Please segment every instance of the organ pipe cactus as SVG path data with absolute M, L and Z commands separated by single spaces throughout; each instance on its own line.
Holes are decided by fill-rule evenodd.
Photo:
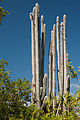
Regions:
M 63 16 L 63 20 L 60 25 L 59 22 L 59 18 L 57 15 L 56 21 L 56 25 L 54 25 L 52 30 L 51 33 L 51 39 L 49 49 L 49 61 L 48 68 L 49 66 L 48 73 L 49 71 L 48 78 L 48 95 L 51 96 L 51 92 L 55 98 L 56 96 L 56 80 L 58 80 L 58 92 L 60 92 L 61 96 L 68 91 L 70 91 L 70 81 L 69 72 L 67 68 L 68 57 L 66 43 L 66 15 Z M 44 64 L 45 46 L 45 39 L 46 25 L 44 23 L 44 18 L 42 14 L 41 18 L 41 22 L 40 21 L 39 12 L 39 6 L 37 2 L 35 6 L 33 9 L 32 13 L 30 13 L 31 27 L 31 31 L 32 55 L 32 76 L 33 74 L 32 83 L 32 103 L 36 103 L 39 109 L 41 108 L 42 109 L 44 105 L 46 98 L 47 80 L 47 74 L 44 75 Z M 55 107 L 55 102 L 53 98 L 53 110 Z M 63 107 L 60 105 L 59 103 L 59 107 Z M 56 67 L 57 65 L 57 69 L 56 71 Z M 57 73 L 57 77 L 56 79 L 56 75 Z M 41 27 L 40 26 L 40 22 L 41 24 Z M 56 30 L 56 35 L 55 33 Z M 40 31 L 41 28 L 41 32 Z M 41 34 L 41 38 L 40 36 Z M 57 45 L 56 43 L 57 41 Z M 57 59 L 56 57 L 57 55 Z
M 30 13 L 31 27 L 31 32 L 32 48 L 32 72 L 33 76 L 32 81 L 32 103 L 33 103 L 37 102 L 36 103 L 38 107 L 39 108 L 40 108 L 43 102 L 44 98 L 46 94 L 47 79 L 47 75 L 44 75 L 44 58 L 45 42 L 45 38 L 46 26 L 43 21 L 43 16 L 41 16 L 41 41 L 40 38 L 40 26 L 39 11 L 39 6 L 37 2 L 34 8 L 33 7 L 33 11 L 34 12 Z M 35 99 L 36 101 L 34 101 Z

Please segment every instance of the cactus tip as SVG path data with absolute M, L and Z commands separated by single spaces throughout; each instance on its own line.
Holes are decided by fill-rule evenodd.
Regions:
M 46 27 L 46 24 L 44 24 L 44 27 Z
M 66 15 L 64 13 L 64 18 L 66 18 Z
M 57 16 L 57 20 L 59 20 L 59 16 Z
M 36 7 L 39 7 L 38 3 L 36 3 Z
M 47 74 L 45 74 L 46 79 L 47 78 Z
M 32 19 L 32 13 L 30 13 L 30 19 Z

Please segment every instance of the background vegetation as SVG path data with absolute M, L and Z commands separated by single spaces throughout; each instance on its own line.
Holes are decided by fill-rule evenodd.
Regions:
M 11 77 L 11 73 L 5 69 L 6 65 L 8 65 L 8 62 L 5 60 L 1 59 L 0 62 L 0 120 L 66 120 L 79 120 L 80 118 L 80 88 L 77 90 L 75 95 L 73 96 L 69 95 L 71 94 L 69 93 L 64 94 L 63 99 L 63 106 L 65 106 L 66 110 L 63 110 L 63 112 L 61 112 L 61 109 L 56 107 L 55 108 L 54 110 L 55 112 L 53 112 L 52 103 L 52 99 L 51 101 L 49 97 L 47 101 L 45 101 L 45 109 L 41 110 L 39 110 L 35 104 L 32 105 L 31 103 L 30 105 L 27 103 L 31 101 L 30 92 L 31 94 L 31 88 L 30 90 L 31 85 L 28 80 L 25 79 L 21 80 L 20 78 L 17 80 L 13 80 Z M 59 94 L 58 97 L 54 98 L 56 102 L 55 106 L 56 106 L 61 103 L 61 97 Z M 56 111 L 58 111 L 58 114 L 56 115 L 55 116 Z M 73 73 L 75 73 L 74 71 Z M 65 97 L 65 101 L 64 99 Z

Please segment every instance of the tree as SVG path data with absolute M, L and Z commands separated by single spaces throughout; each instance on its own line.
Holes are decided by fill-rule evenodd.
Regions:
M 23 118 L 25 117 L 28 105 L 28 101 L 30 101 L 30 92 L 31 94 L 30 86 L 31 86 L 28 80 L 23 79 L 22 81 L 20 78 L 17 80 L 13 80 L 11 77 L 11 73 L 8 71 L 6 71 L 5 66 L 6 65 L 9 63 L 5 60 L 1 59 L 0 62 L 0 120 L 6 120 L 11 118 L 15 118 L 15 119 L 19 118 Z

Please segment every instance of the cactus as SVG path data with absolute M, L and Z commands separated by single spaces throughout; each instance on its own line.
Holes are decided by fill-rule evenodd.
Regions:
M 57 16 L 56 21 L 56 31 L 57 43 L 57 73 L 58 85 L 58 92 L 62 93 L 61 92 L 61 78 L 60 80 L 61 76 L 60 78 L 60 71 L 61 73 L 60 68 L 60 46 L 59 33 L 59 16 Z
M 41 42 L 40 39 L 40 27 L 39 12 L 39 6 L 37 2 L 34 8 L 33 7 L 33 11 L 34 12 L 30 13 L 31 27 L 31 31 L 32 47 L 32 72 L 33 76 L 32 81 L 32 103 L 35 103 L 35 101 L 38 106 L 38 108 L 40 108 L 43 102 L 44 98 L 46 94 L 46 88 L 47 84 L 46 79 L 47 81 L 47 76 L 45 75 L 44 77 L 44 58 L 45 42 L 45 36 L 46 26 L 43 22 L 43 16 L 41 16 Z M 41 43 L 41 47 L 40 45 Z
M 65 92 L 70 91 L 70 79 L 69 72 L 67 67 L 68 57 L 66 43 L 66 15 L 64 15 L 63 20 L 59 26 L 59 18 L 57 15 L 56 22 L 56 26 L 55 25 L 55 23 L 51 32 L 51 39 L 49 49 L 49 56 L 48 73 L 49 71 L 48 78 L 48 96 L 52 97 L 51 96 L 51 92 L 55 98 L 56 96 L 56 65 L 57 67 L 57 72 L 58 86 L 58 90 L 63 97 L 63 93 L 67 93 Z M 43 108 L 45 105 L 45 100 L 47 99 L 46 95 L 47 83 L 47 74 L 44 75 L 44 61 L 45 43 L 45 39 L 46 25 L 44 23 L 43 16 L 41 16 L 41 34 L 40 32 L 40 28 L 39 11 L 39 6 L 37 2 L 34 8 L 33 7 L 33 11 L 34 12 L 30 13 L 31 26 L 31 30 L 32 48 L 32 76 L 33 74 L 32 83 L 32 103 L 36 103 L 39 109 L 43 109 Z M 61 96 L 61 98 L 62 103 L 58 105 L 58 108 L 62 107 L 61 108 L 61 112 L 63 109 L 63 100 Z M 55 107 L 55 102 L 53 98 L 53 111 Z M 56 48 L 56 43 L 55 39 L 57 39 L 57 46 Z M 55 27 L 56 27 L 56 36 L 55 33 Z M 59 114 L 57 110 L 56 114 Z M 57 57 L 57 63 L 56 60 L 56 55 Z M 40 37 L 40 33 L 41 35 L 41 40 Z M 60 25 L 60 29 L 59 31 L 59 27 Z M 56 49 L 57 47 L 57 51 L 56 53 Z M 65 106 L 64 109 L 65 111 Z
M 61 41 L 60 50 L 61 55 L 60 60 L 60 73 L 61 85 L 61 89 L 60 94 L 63 94 L 63 86 L 64 74 L 64 52 L 63 39 L 63 22 L 61 22 L 60 33 L 60 43 Z
M 52 54 L 53 58 L 52 67 L 52 92 L 54 97 L 56 97 L 56 55 L 55 42 L 55 25 L 54 23 L 53 29 L 53 33 L 52 38 L 53 36 L 52 41 Z M 55 106 L 55 102 L 53 98 L 53 110 Z
M 66 44 L 66 15 L 64 15 L 63 18 L 63 22 L 64 26 L 63 24 L 64 28 L 64 93 L 68 92 L 67 91 L 67 62 L 66 55 L 67 57 Z
M 36 93 L 36 69 L 35 69 L 35 66 L 36 64 L 35 63 L 36 61 L 35 61 L 35 56 L 36 54 L 35 54 L 35 25 L 34 25 L 34 17 L 32 13 L 30 13 L 30 19 L 31 19 L 31 33 L 32 33 L 32 74 L 33 74 L 33 79 L 32 79 L 32 103 L 34 103 L 34 100 L 33 99 L 35 99 L 35 93 Z M 34 11 L 33 13 L 35 12 L 35 10 Z M 35 9 L 35 8 L 34 8 Z
M 67 68 L 67 91 L 71 92 L 70 91 L 70 77 L 68 67 Z M 67 52 L 67 64 L 69 61 L 69 57 Z
M 40 94 L 39 96 L 40 92 L 40 86 L 39 88 L 40 82 L 40 68 L 39 70 L 40 66 L 40 52 L 39 54 L 40 50 L 39 47 L 40 49 L 40 42 L 39 38 L 40 40 L 39 33 L 39 21 L 38 23 L 39 19 L 39 7 L 37 3 L 36 2 L 35 11 L 35 44 L 36 48 L 35 46 L 36 56 L 36 92 L 37 104 L 40 109 Z
M 43 80 L 43 90 L 41 98 L 42 101 L 46 95 L 46 91 L 47 83 L 47 74 L 45 74 Z
M 42 87 L 43 86 L 43 82 L 41 81 L 43 81 L 44 73 L 44 55 L 45 43 L 45 37 L 46 25 L 44 23 L 43 18 L 43 14 L 41 17 L 41 77 L 40 86 Z
M 49 53 L 49 63 L 48 68 L 49 72 L 48 79 L 48 94 L 50 97 L 51 91 L 51 53 L 52 55 L 51 50 L 51 43 L 50 41 Z

